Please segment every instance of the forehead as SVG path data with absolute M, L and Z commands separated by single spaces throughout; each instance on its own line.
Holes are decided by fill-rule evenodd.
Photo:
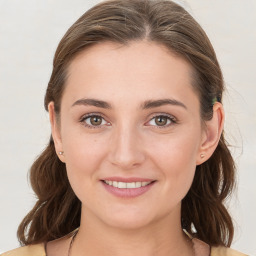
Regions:
M 143 100 L 149 98 L 161 98 L 169 96 L 175 96 L 178 101 L 190 95 L 196 97 L 192 87 L 192 67 L 187 61 L 172 52 L 165 47 L 156 43 L 144 41 L 133 42 L 128 45 L 124 45 L 108 42 L 101 43 L 88 48 L 79 54 L 71 63 L 68 69 L 68 77 L 66 85 L 66 90 L 73 102 L 79 97 L 90 97 L 95 98 L 104 97 L 104 100 L 115 100 L 114 96 L 127 100 L 134 99 Z
M 155 42 L 145 41 L 133 41 L 126 45 L 110 42 L 104 42 L 90 46 L 76 56 L 71 63 L 69 67 L 69 74 L 74 75 L 82 69 L 90 66 L 90 71 L 96 71 L 97 69 L 103 71 L 112 68 L 116 68 L 116 71 L 125 71 L 128 76 L 129 71 L 144 74 L 150 75 L 159 73 L 159 75 L 163 75 L 166 71 L 174 73 L 183 73 L 183 78 L 185 71 L 188 79 L 192 72 L 192 66 L 183 58 L 163 45 Z M 148 72 L 153 71 L 155 72 Z

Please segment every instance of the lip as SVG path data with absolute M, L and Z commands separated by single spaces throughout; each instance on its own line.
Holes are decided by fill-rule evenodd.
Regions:
M 106 180 L 110 181 L 125 182 L 151 182 L 156 180 L 144 178 L 138 177 L 129 177 L 127 178 L 123 177 L 119 177 L 115 176 L 113 177 L 108 177 L 101 179 L 101 181 Z
M 128 178 L 116 177 L 109 177 L 104 179 L 105 180 L 112 181 L 129 182 L 143 182 L 143 181 L 147 182 L 151 182 L 150 184 L 137 188 L 119 188 L 106 184 L 102 179 L 101 182 L 103 186 L 108 192 L 117 197 L 122 198 L 133 198 L 138 197 L 143 194 L 147 192 L 153 187 L 156 182 L 156 180 L 142 178 L 132 177 Z

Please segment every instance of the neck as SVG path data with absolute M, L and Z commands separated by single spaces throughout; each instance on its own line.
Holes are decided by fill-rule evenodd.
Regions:
M 118 228 L 106 225 L 98 219 L 87 210 L 82 213 L 81 225 L 72 248 L 72 252 L 71 255 L 87 256 L 98 255 L 105 256 L 109 255 L 116 256 L 132 256 L 136 255 L 145 256 L 152 256 L 193 255 L 192 250 L 193 250 L 191 241 L 188 238 L 183 232 L 180 225 L 179 214 L 178 218 L 174 218 L 175 214 L 169 215 L 154 223 L 146 226 L 131 229 L 127 228 Z

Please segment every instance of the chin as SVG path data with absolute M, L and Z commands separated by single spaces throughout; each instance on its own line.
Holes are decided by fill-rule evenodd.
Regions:
M 130 230 L 139 229 L 144 227 L 150 224 L 150 221 L 146 221 L 145 219 L 131 218 L 122 217 L 117 219 L 108 220 L 108 225 L 114 228 Z
M 152 215 L 152 212 L 151 214 L 147 214 L 142 212 L 134 211 L 132 212 L 125 211 L 121 212 L 114 212 L 116 213 L 110 212 L 103 215 L 105 216 L 101 216 L 102 221 L 106 223 L 109 227 L 110 226 L 114 228 L 127 229 L 138 229 L 146 226 L 150 224 L 154 219 Z

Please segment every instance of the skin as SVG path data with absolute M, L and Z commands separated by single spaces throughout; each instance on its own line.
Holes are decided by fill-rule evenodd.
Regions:
M 180 221 L 181 200 L 185 197 L 193 181 L 196 166 L 207 160 L 213 153 L 217 145 L 223 128 L 224 113 L 221 103 L 216 103 L 213 108 L 213 118 L 205 123 L 201 121 L 198 96 L 192 88 L 191 81 L 192 68 L 185 60 L 175 55 L 159 44 L 144 41 L 130 43 L 127 47 L 108 42 L 96 45 L 80 53 L 72 62 L 69 68 L 69 74 L 61 104 L 60 122 L 57 122 L 53 102 L 49 103 L 49 112 L 55 147 L 61 161 L 66 163 L 69 180 L 74 191 L 82 203 L 81 226 L 72 248 L 72 255 L 117 255 L 128 256 L 133 255 L 150 256 L 193 255 L 191 243 L 182 231 Z M 100 180 L 110 176 L 148 178 L 156 181 L 149 191 L 135 198 L 119 198 L 106 191 Z M 48 243 L 48 255 L 66 255 L 70 239 L 65 238 Z M 145 102 L 171 98 L 172 104 L 142 108 Z M 82 104 L 82 99 L 96 99 L 109 103 L 110 108 Z M 100 116 L 97 125 L 84 116 L 92 113 Z M 157 121 L 159 116 L 163 117 L 162 123 Z M 59 155 L 59 151 L 64 151 L 64 155 Z

